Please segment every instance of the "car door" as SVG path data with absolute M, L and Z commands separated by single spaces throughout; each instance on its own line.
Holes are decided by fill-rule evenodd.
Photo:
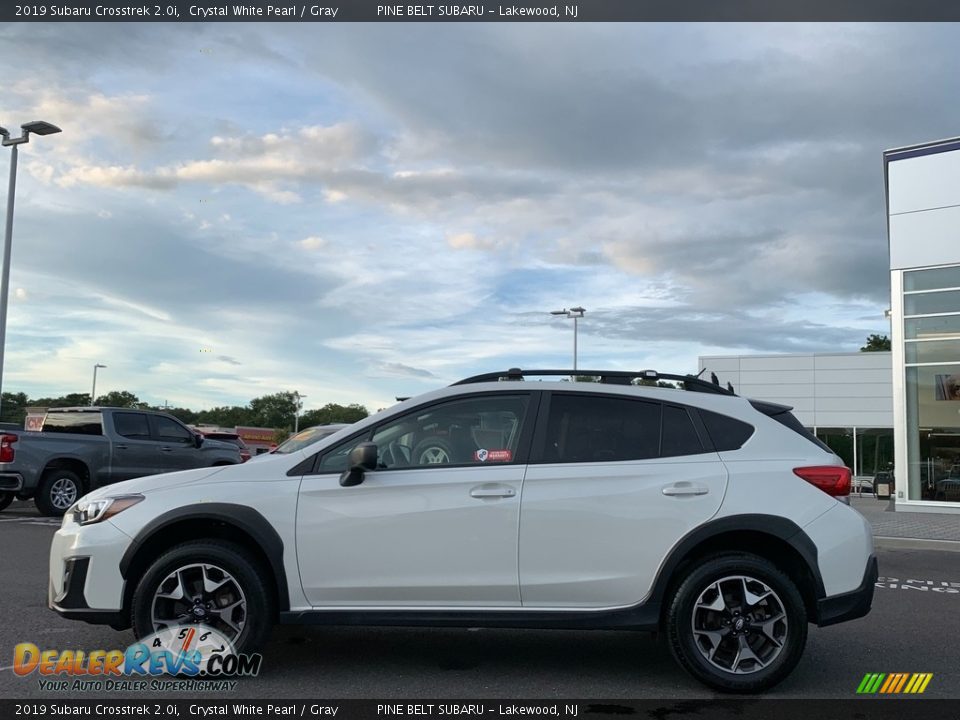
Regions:
M 660 565 L 675 542 L 718 512 L 726 486 L 727 472 L 717 453 L 706 449 L 695 419 L 685 407 L 623 396 L 553 391 L 541 409 L 533 455 L 524 480 L 519 547 L 519 563 L 523 608 L 589 608 L 630 606 L 642 601 L 650 590 Z
M 171 472 L 198 467 L 200 459 L 199 450 L 195 444 L 195 436 L 188 428 L 172 418 L 161 415 L 151 415 L 150 420 L 152 436 L 155 447 L 157 472 Z
M 112 445 L 112 461 L 109 481 L 112 482 L 134 478 L 159 472 L 158 444 L 152 437 L 147 414 L 132 412 L 115 412 L 111 414 L 115 436 Z
M 314 607 L 519 607 L 517 549 L 520 498 L 536 392 L 495 392 L 434 402 L 394 417 L 319 454 L 314 470 L 302 478 L 296 523 L 297 553 L 304 593 Z M 339 482 L 350 449 L 368 439 L 378 446 L 378 469 L 365 472 L 362 484 L 343 488 Z

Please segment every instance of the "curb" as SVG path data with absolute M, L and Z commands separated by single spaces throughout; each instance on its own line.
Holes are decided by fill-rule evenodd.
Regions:
M 951 552 L 960 552 L 960 541 L 940 540 L 932 539 L 910 538 L 875 536 L 874 541 L 876 546 L 887 549 L 932 550 L 937 550 Z

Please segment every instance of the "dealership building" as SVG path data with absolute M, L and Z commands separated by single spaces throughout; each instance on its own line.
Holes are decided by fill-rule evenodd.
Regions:
M 867 353 L 700 357 L 700 367 L 716 374 L 722 383 L 731 382 L 740 395 L 792 405 L 799 420 L 833 448 L 859 476 L 872 475 L 894 460 L 896 510 L 960 513 L 960 138 L 888 150 L 884 156 L 890 279 L 891 352 Z
M 874 476 L 876 472 L 888 469 L 894 458 L 892 352 L 858 352 L 854 353 L 815 353 L 780 355 L 707 356 L 699 358 L 699 366 L 709 376 L 713 372 L 724 386 L 730 381 L 738 395 L 790 405 L 799 420 L 835 451 L 858 476 Z

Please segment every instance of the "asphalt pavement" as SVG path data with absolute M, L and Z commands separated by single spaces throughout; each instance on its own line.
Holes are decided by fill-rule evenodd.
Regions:
M 230 698 L 521 698 L 602 698 L 709 699 L 717 696 L 676 667 L 664 642 L 645 634 L 625 632 L 538 631 L 446 629 L 285 627 L 277 627 L 265 652 L 260 677 L 241 680 Z M 960 633 L 960 553 L 937 550 L 879 548 L 880 576 L 872 612 L 866 618 L 826 628 L 811 627 L 804 658 L 790 677 L 765 695 L 769 697 L 850 698 L 867 672 L 929 672 L 935 674 L 923 697 L 960 698 L 960 666 L 957 662 Z M 30 641 L 45 649 L 123 649 L 133 641 L 133 634 L 62 619 L 46 608 L 47 561 L 50 540 L 59 522 L 39 517 L 30 505 L 18 503 L 0 515 L 0 639 L 0 698 L 44 698 L 49 701 L 80 696 L 40 690 L 36 676 L 18 677 L 12 670 L 14 645 Z

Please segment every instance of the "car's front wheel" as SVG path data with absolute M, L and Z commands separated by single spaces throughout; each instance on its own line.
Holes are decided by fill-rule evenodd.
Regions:
M 748 553 L 728 553 L 707 558 L 687 575 L 674 594 L 667 613 L 667 628 L 672 652 L 678 663 L 695 677 L 714 689 L 724 692 L 760 692 L 783 680 L 794 668 L 802 655 L 807 635 L 807 620 L 804 603 L 794 582 L 766 559 Z
M 267 573 L 244 549 L 235 544 L 218 540 L 200 540 L 175 546 L 160 557 L 146 570 L 136 587 L 132 601 L 133 627 L 139 639 L 172 627 L 202 624 L 213 628 L 232 643 L 236 652 L 253 652 L 265 643 L 275 619 L 272 594 L 264 579 Z

